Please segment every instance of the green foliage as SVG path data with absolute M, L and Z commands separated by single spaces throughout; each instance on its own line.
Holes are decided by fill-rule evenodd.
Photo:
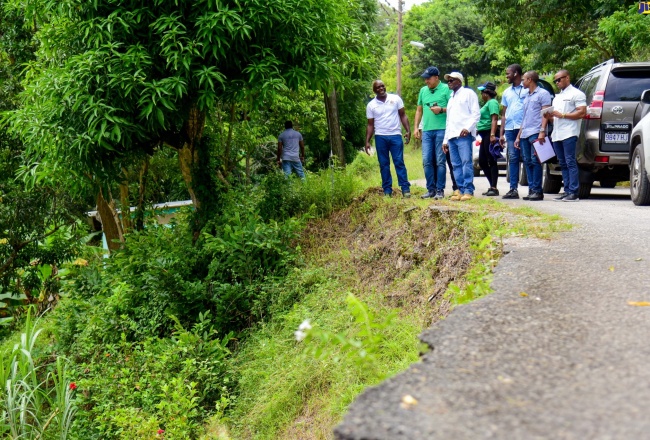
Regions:
M 483 12 L 484 19 L 490 30 L 486 50 L 495 59 L 511 62 L 512 58 L 507 56 L 507 51 L 519 57 L 519 63 L 530 69 L 545 71 L 567 68 L 572 72 L 573 76 L 578 77 L 595 64 L 610 58 L 625 59 L 630 49 L 616 45 L 616 41 L 610 39 L 608 33 L 599 28 L 600 21 L 611 16 L 617 11 L 626 10 L 638 1 L 629 0 L 622 1 L 616 0 L 536 0 L 524 2 L 517 0 L 478 0 L 477 5 Z M 504 69 L 508 64 L 500 64 Z
M 30 308 L 26 316 L 25 329 L 20 338 L 20 342 L 14 346 L 8 357 L 0 356 L 0 380 L 4 386 L 0 390 L 0 432 L 4 437 L 31 439 L 54 438 L 67 439 L 78 407 L 74 399 L 76 384 L 68 379 L 69 373 L 62 357 L 56 357 L 55 369 L 48 372 L 48 365 L 38 366 L 43 360 L 35 358 L 36 341 L 41 331 L 38 319 L 32 320 L 34 308 Z
M 276 172 L 265 177 L 261 185 L 263 192 L 257 208 L 263 218 L 281 220 L 309 212 L 312 215 L 324 217 L 330 214 L 335 210 L 347 206 L 353 197 L 360 191 L 361 187 L 353 168 L 349 171 L 338 169 L 323 170 L 316 174 L 309 174 L 305 182 L 292 178 L 287 179 L 282 173 Z
M 233 429 L 233 438 L 258 438 L 263 439 L 296 438 L 327 436 L 351 402 L 366 386 L 376 384 L 385 377 L 396 373 L 417 360 L 420 347 L 415 336 L 420 330 L 420 315 L 396 318 L 391 310 L 381 305 L 382 299 L 378 296 L 361 301 L 349 298 L 343 290 L 344 284 L 332 277 L 326 268 L 312 268 L 292 273 L 287 280 L 286 289 L 295 290 L 297 297 L 295 304 L 269 322 L 259 325 L 248 334 L 246 344 L 234 355 L 232 368 L 238 380 L 236 390 L 227 414 Z M 295 341 L 294 332 L 305 318 L 309 318 L 314 328 L 306 332 L 311 335 L 301 342 Z M 304 414 L 310 414 L 310 422 L 299 430 L 291 429 L 292 422 Z
M 475 77 L 492 71 L 486 55 L 482 50 L 483 42 L 483 29 L 485 22 L 474 2 L 467 0 L 456 1 L 446 0 L 435 0 L 412 8 L 405 17 L 405 38 L 425 43 L 425 48 L 420 50 L 412 48 L 409 49 L 416 67 L 414 73 L 420 73 L 430 65 L 437 66 L 443 75 L 452 71 L 460 71 L 467 77 Z
M 210 413 L 214 402 L 220 399 L 226 371 L 224 361 L 229 352 L 226 347 L 232 335 L 220 336 L 211 323 L 210 312 L 200 314 L 196 324 L 189 330 L 184 329 L 177 319 L 173 336 L 168 339 L 147 338 L 137 343 L 127 342 L 124 333 L 119 342 L 98 347 L 78 347 L 80 351 L 75 353 L 79 358 L 75 366 L 76 372 L 80 378 L 77 384 L 85 392 L 79 397 L 81 410 L 74 437 L 78 439 L 98 438 L 109 439 L 132 438 L 155 438 L 159 429 L 164 430 L 166 438 L 196 438 L 200 428 L 200 420 Z

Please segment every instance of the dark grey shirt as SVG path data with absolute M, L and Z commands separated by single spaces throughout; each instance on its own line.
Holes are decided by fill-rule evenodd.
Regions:
M 298 132 L 293 129 L 287 129 L 281 133 L 277 141 L 283 143 L 281 160 L 286 161 L 300 161 L 300 149 L 299 142 L 303 140 L 301 133 Z

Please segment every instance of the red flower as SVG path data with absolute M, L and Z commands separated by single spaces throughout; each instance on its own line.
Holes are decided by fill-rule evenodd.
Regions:
M 157 432 L 158 435 L 160 435 L 164 434 L 165 431 L 162 429 L 158 429 Z
M 69 386 L 70 390 L 76 390 L 77 388 L 77 386 L 75 382 L 71 382 Z

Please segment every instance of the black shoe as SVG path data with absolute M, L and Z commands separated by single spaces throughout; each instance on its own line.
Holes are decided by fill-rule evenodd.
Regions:
M 570 194 L 567 194 L 566 192 L 559 195 L 559 196 L 554 198 L 554 201 L 563 201 L 563 199 L 567 197 Z
M 482 195 L 489 196 L 498 196 L 499 194 L 499 193 L 498 189 L 494 188 L 490 188 L 487 192 Z
M 515 189 L 511 189 L 510 191 L 503 196 L 501 197 L 504 199 L 519 199 L 519 195 L 517 190 Z
M 533 195 L 533 193 L 530 193 L 526 196 L 522 197 L 522 199 L 527 201 L 528 200 L 530 199 L 531 195 Z
M 422 199 L 431 198 L 435 197 L 435 191 L 431 192 L 432 191 L 428 191 L 428 192 L 422 195 L 421 197 Z
M 544 199 L 544 197 L 542 193 L 534 193 L 530 194 L 527 200 L 532 201 L 540 201 Z
M 575 202 L 579 201 L 579 199 L 577 195 L 575 194 L 569 194 L 561 200 L 564 202 Z

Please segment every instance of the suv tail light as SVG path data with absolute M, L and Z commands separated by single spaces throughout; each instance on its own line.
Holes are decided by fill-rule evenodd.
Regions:
M 605 91 L 596 91 L 593 96 L 592 103 L 588 106 L 586 116 L 585 114 L 585 119 L 601 119 L 602 112 L 603 108 L 604 98 Z
M 600 163 L 608 163 L 609 161 L 609 156 L 596 156 L 595 158 L 595 162 Z

